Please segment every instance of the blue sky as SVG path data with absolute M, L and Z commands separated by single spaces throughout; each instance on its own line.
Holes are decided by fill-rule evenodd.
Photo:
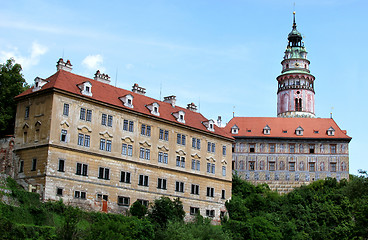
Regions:
M 230 120 L 235 109 L 235 116 L 276 117 L 276 97 L 277 85 L 276 78 L 281 72 L 281 62 L 287 42 L 287 34 L 291 31 L 292 13 L 295 9 L 298 29 L 303 35 L 309 55 L 311 73 L 316 77 L 315 87 L 316 95 L 316 116 L 329 117 L 331 110 L 335 120 L 342 129 L 346 129 L 353 139 L 350 145 L 350 173 L 357 174 L 357 169 L 368 169 L 368 162 L 363 150 L 368 148 L 368 143 L 365 129 L 368 116 L 364 90 L 368 87 L 365 63 L 368 52 L 367 44 L 368 2 L 364 0 L 249 0 L 175 1 L 171 0 L 151 1 L 9 1 L 1 0 L 0 19 L 0 63 L 13 56 L 23 67 L 23 74 L 28 82 L 32 83 L 35 77 L 46 78 L 56 72 L 56 61 L 60 58 L 69 59 L 73 65 L 73 72 L 92 78 L 98 68 L 112 77 L 112 84 L 129 90 L 135 82 L 147 89 L 147 95 L 158 99 L 165 96 L 176 95 L 178 105 L 185 107 L 188 103 L 193 102 L 200 107 L 200 112 L 208 118 L 216 119 L 221 116 L 225 123 Z

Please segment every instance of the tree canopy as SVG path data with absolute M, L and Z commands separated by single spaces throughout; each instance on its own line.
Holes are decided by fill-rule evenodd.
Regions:
M 14 129 L 16 109 L 16 105 L 14 97 L 18 95 L 22 92 L 29 88 L 29 86 L 26 82 L 21 72 L 22 68 L 20 64 L 16 63 L 12 58 L 8 60 L 4 64 L 0 64 L 0 127 L 0 136 L 14 133 Z

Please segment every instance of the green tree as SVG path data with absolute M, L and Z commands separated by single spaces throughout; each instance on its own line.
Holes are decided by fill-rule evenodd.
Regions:
M 183 221 L 185 215 L 185 211 L 183 210 L 183 206 L 181 201 L 177 198 L 172 201 L 170 198 L 166 197 L 162 197 L 160 198 L 155 200 L 153 205 L 149 213 L 149 217 L 152 221 L 152 222 L 156 223 L 161 227 L 165 228 L 166 227 L 168 222 L 171 221 Z
M 135 216 L 140 219 L 144 217 L 146 215 L 147 211 L 147 207 L 142 204 L 141 203 L 141 202 L 137 200 L 137 201 L 134 202 L 130 208 L 130 210 L 129 211 L 132 216 Z
M 8 59 L 5 64 L 0 64 L 0 127 L 0 136 L 14 133 L 14 128 L 16 108 L 14 97 L 18 95 L 30 87 L 26 82 L 21 73 L 22 69 L 20 64 L 15 63 L 14 59 Z

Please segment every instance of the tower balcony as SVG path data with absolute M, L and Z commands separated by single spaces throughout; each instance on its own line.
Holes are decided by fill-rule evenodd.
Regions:
M 285 85 L 287 86 L 282 86 L 278 88 L 278 92 L 277 93 L 279 93 L 281 91 L 292 89 L 304 89 L 312 91 L 314 93 L 315 93 L 314 90 L 314 88 L 306 85 Z

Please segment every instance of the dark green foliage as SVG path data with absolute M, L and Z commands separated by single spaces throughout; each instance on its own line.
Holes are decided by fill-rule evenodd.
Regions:
M 350 181 L 342 180 L 339 182 L 335 179 L 329 178 L 325 180 L 316 181 L 309 185 L 298 188 L 286 195 L 277 195 L 264 186 L 255 186 L 243 180 L 236 176 L 233 177 L 233 195 L 231 201 L 226 203 L 230 218 L 223 222 L 223 226 L 231 235 L 233 239 L 368 239 L 368 179 L 366 174 L 360 177 L 351 176 Z
M 141 202 L 137 200 L 137 201 L 132 204 L 132 206 L 131 206 L 129 211 L 132 216 L 135 216 L 139 218 L 140 219 L 144 217 L 147 213 L 147 207 L 142 204 L 141 203 Z
M 182 222 L 184 218 L 185 214 L 182 203 L 179 198 L 177 198 L 172 201 L 170 198 L 166 197 L 162 197 L 160 198 L 155 200 L 153 205 L 148 215 L 149 219 L 156 224 L 158 224 L 160 227 L 165 228 L 168 222 L 171 221 L 175 222 L 176 221 Z
M 14 59 L 10 59 L 5 63 L 0 65 L 0 127 L 0 136 L 14 133 L 14 127 L 16 108 L 14 97 L 21 93 L 29 87 L 25 81 L 21 72 L 22 69 L 20 65 L 15 63 Z

